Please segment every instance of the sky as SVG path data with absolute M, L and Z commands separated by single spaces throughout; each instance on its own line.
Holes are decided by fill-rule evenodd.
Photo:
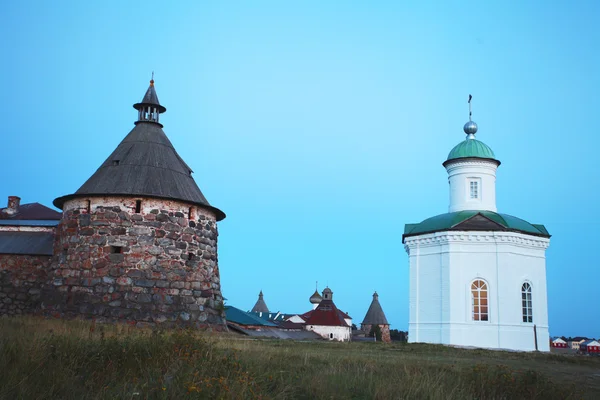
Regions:
M 403 226 L 448 211 L 447 173 L 441 165 L 452 148 L 465 138 L 461 127 L 468 119 L 467 95 L 472 94 L 473 119 L 480 126 L 476 137 L 490 146 L 502 163 L 497 172 L 497 210 L 546 226 L 552 236 L 546 258 L 550 334 L 600 336 L 600 303 L 597 231 L 599 226 L 600 170 L 598 166 L 600 90 L 599 3 L 594 1 L 437 1 L 255 1 L 103 2 L 31 1 L 7 2 L 0 11 L 0 89 L 2 172 L 0 179 L 0 207 L 9 194 L 50 206 L 54 198 L 73 193 L 88 179 L 132 128 L 138 114 L 131 106 L 142 99 L 154 70 L 157 94 L 168 111 L 160 117 L 165 131 L 183 159 L 194 169 L 194 178 L 210 203 L 228 214 L 219 225 L 219 261 L 223 292 L 228 304 L 250 310 L 262 289 L 270 310 L 296 314 L 310 310 L 309 295 L 329 285 L 336 305 L 360 323 L 376 289 L 392 329 L 408 329 L 408 259 L 402 243 Z

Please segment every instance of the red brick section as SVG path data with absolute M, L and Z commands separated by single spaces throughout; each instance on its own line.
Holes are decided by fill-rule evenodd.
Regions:
M 42 284 L 47 280 L 47 271 L 51 262 L 51 256 L 12 255 L 0 254 L 0 315 L 13 315 L 30 314 L 36 312 L 39 308 L 41 301 L 40 293 Z
M 130 213 L 118 207 L 97 207 L 91 214 L 79 209 L 65 211 L 57 230 L 53 261 L 44 293 L 45 312 L 60 317 L 84 316 L 107 322 L 126 321 L 142 326 L 158 324 L 169 326 L 178 325 L 226 329 L 222 301 L 217 255 L 217 228 L 214 216 L 198 212 L 197 220 L 188 220 L 185 213 L 154 209 L 147 214 Z
M 390 334 L 389 325 L 379 325 L 380 328 L 382 333 L 382 341 L 387 343 L 391 343 L 391 338 Z M 367 336 L 371 333 L 372 325 L 364 324 L 361 325 L 361 330 L 363 330 Z

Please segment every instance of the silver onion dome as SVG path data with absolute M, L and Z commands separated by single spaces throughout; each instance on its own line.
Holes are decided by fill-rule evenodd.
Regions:
M 318 292 L 319 291 L 315 291 L 315 293 L 309 298 L 310 303 L 314 304 L 318 304 L 322 301 L 322 297 L 321 296 Z
M 463 129 L 466 134 L 474 134 L 477 132 L 478 128 L 477 124 L 473 121 L 469 121 L 464 125 Z

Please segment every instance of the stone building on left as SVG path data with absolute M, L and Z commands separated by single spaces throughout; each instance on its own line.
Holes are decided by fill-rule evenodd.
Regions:
M 125 321 L 140 326 L 158 324 L 226 329 L 217 253 L 217 221 L 225 219 L 225 214 L 208 202 L 192 176 L 193 171 L 181 158 L 164 132 L 158 118 L 167 110 L 159 101 L 152 79 L 142 101 L 133 105 L 138 112 L 133 128 L 90 178 L 76 192 L 54 199 L 54 205 L 62 210 L 62 214 L 39 205 L 35 208 L 48 214 L 46 221 L 18 210 L 18 199 L 12 198 L 3 214 L 12 216 L 3 219 L 13 222 L 8 235 L 0 236 L 0 253 L 12 252 L 0 258 L 1 283 L 0 296 L 10 299 L 2 304 L 11 304 L 17 300 L 24 302 L 19 309 L 67 318 L 81 316 L 104 321 Z M 19 214 L 36 223 L 15 225 Z M 0 314 L 10 313 L 3 305 Z
M 61 214 L 58 212 L 38 203 L 20 204 L 21 199 L 17 196 L 9 196 L 7 207 L 0 209 L 0 315 L 15 315 L 28 314 L 33 312 L 40 306 L 42 285 L 46 283 L 53 253 L 53 245 L 56 226 L 60 223 Z

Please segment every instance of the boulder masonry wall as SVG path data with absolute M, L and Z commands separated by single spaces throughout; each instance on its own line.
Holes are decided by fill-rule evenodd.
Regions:
M 62 221 L 57 228 L 53 259 L 43 293 L 42 309 L 58 317 L 84 316 L 107 322 L 124 321 L 141 326 L 160 324 L 167 326 L 183 325 L 201 328 L 209 325 L 214 329 L 226 329 L 217 258 L 217 227 L 215 214 L 211 210 L 176 201 L 144 198 L 94 197 L 87 199 L 72 199 L 64 203 Z
M 0 254 L 0 315 L 16 315 L 31 314 L 39 311 L 39 307 L 41 300 L 41 288 L 43 284 L 47 279 L 47 272 L 52 259 L 50 256 Z

